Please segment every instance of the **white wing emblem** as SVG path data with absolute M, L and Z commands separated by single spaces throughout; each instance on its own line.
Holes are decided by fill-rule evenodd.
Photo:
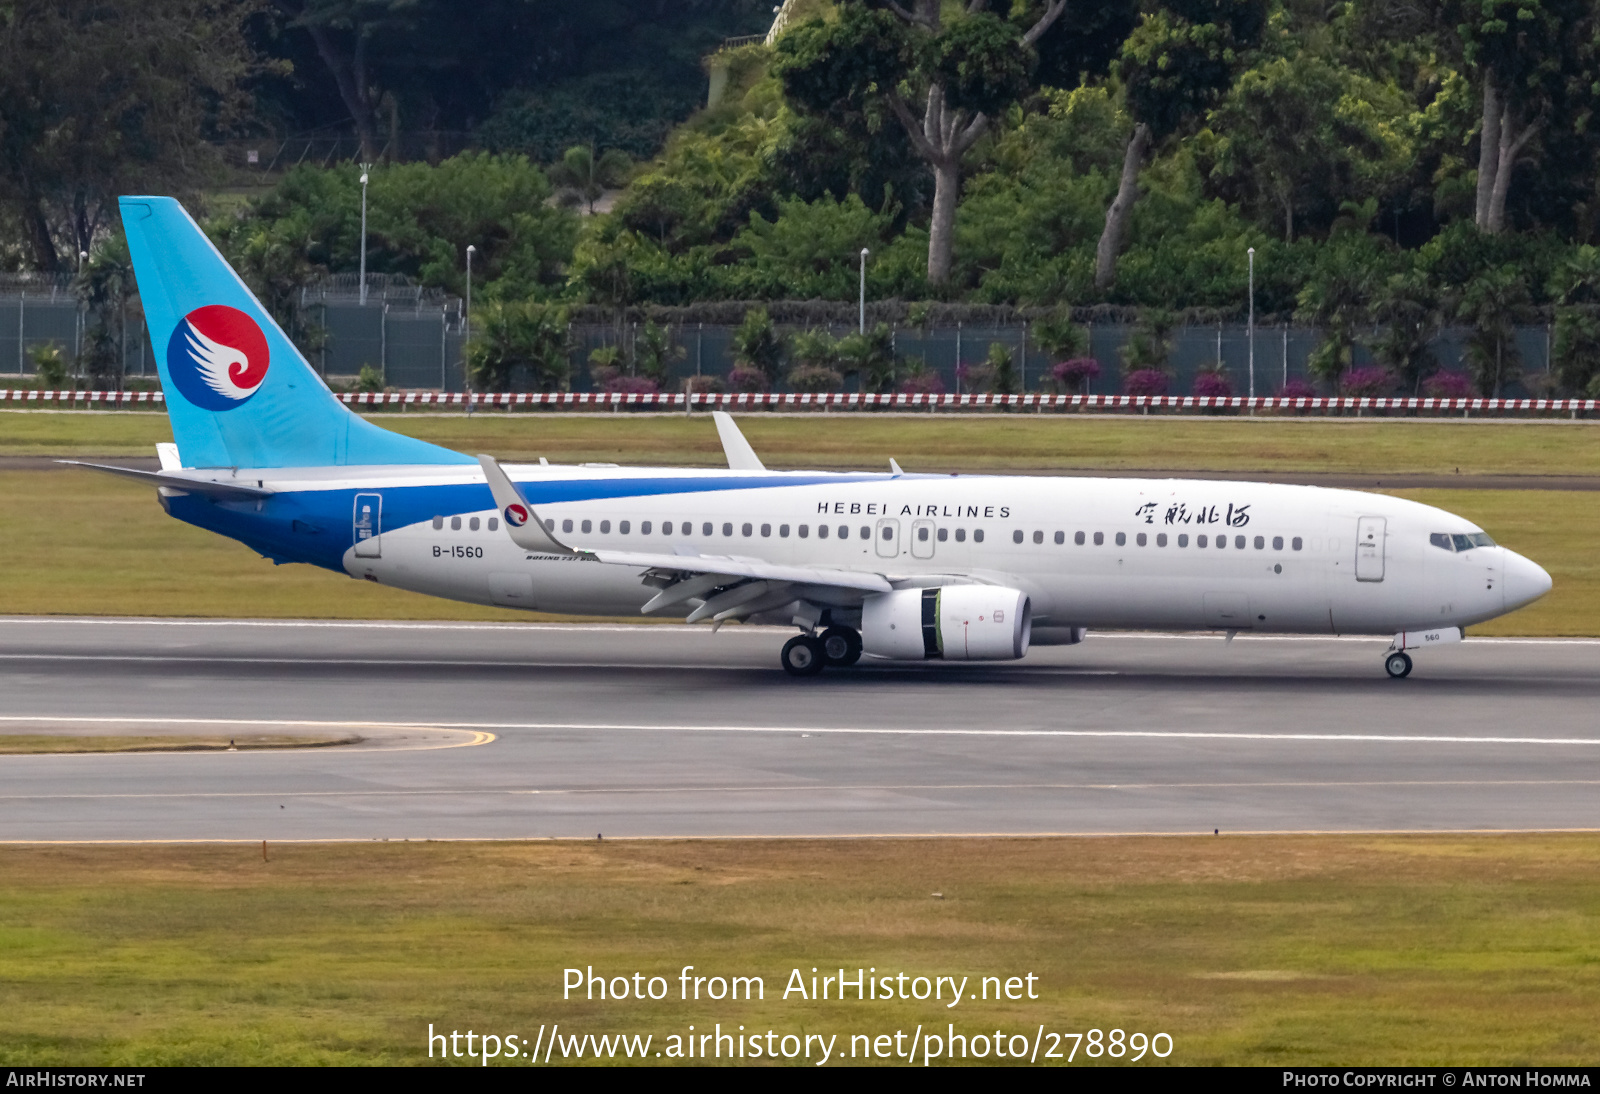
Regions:
M 235 369 L 241 373 L 248 372 L 249 360 L 244 352 L 211 339 L 199 331 L 193 323 L 185 322 L 187 348 L 202 379 L 216 393 L 232 400 L 241 400 L 252 394 L 260 383 L 247 388 L 239 386 L 233 379 Z

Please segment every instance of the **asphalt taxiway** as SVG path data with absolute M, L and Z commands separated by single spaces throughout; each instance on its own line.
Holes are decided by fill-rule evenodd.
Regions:
M 939 835 L 1009 833 L 1600 829 L 1600 640 L 1477 640 L 1421 654 L 1409 680 L 1391 681 L 1380 666 L 1385 640 L 1095 634 L 1079 646 L 1035 650 L 1020 664 L 873 664 L 796 681 L 776 667 L 784 630 L 730 627 L 517 625 L 0 618 L 0 733 L 295 733 L 339 728 L 363 737 L 360 746 L 268 752 L 0 756 L 0 841 L 539 838 L 544 837 Z

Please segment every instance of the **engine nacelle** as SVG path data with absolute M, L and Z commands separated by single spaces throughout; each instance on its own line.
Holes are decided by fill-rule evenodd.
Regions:
M 921 589 L 908 589 L 870 596 L 863 603 L 861 632 L 864 652 L 872 656 L 903 660 L 943 659 L 950 660 L 1010 660 L 1024 657 L 1031 638 L 1031 607 L 1029 597 L 1018 589 L 981 585 L 958 585 Z

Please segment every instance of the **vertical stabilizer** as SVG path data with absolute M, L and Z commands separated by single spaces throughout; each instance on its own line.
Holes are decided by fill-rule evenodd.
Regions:
M 184 466 L 262 468 L 343 465 L 420 464 L 473 464 L 471 457 L 382 429 L 352 413 L 338 401 L 182 206 L 169 197 L 124 197 L 118 200 L 174 435 Z

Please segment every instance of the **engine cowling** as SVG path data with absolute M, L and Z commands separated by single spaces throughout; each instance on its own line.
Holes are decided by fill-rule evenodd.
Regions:
M 902 660 L 1013 660 L 1025 656 L 1031 639 L 1031 607 L 1028 595 L 1017 589 L 982 585 L 958 585 L 921 589 L 900 590 L 868 597 L 863 603 L 861 632 L 864 652 L 872 656 Z

